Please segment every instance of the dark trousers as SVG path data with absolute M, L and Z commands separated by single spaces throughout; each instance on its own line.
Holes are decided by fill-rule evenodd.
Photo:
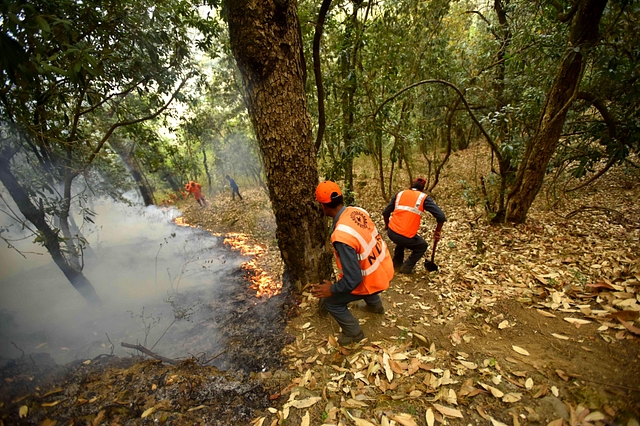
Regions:
M 393 262 L 394 268 L 399 268 L 407 272 L 412 270 L 428 249 L 428 244 L 421 236 L 417 234 L 411 239 L 396 233 L 388 228 L 387 233 L 391 241 L 395 243 L 395 247 L 393 257 Z M 404 260 L 405 249 L 411 250 L 411 253 L 408 258 Z
M 356 295 L 349 293 L 336 293 L 327 298 L 321 299 L 323 308 L 327 310 L 338 323 L 342 329 L 344 335 L 353 337 L 359 335 L 362 331 L 358 321 L 349 310 L 347 304 L 359 300 L 364 300 L 369 305 L 373 307 L 383 306 L 379 293 L 368 295 Z
M 236 186 L 235 188 L 232 188 L 232 199 L 235 200 L 235 195 L 237 194 L 241 201 L 243 199 L 239 192 L 239 190 Z

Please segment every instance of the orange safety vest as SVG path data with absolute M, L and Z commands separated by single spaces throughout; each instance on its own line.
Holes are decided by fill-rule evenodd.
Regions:
M 395 206 L 389 222 L 389 228 L 396 233 L 411 239 L 417 234 L 420 224 L 421 217 L 424 211 L 424 201 L 427 196 L 425 193 L 415 190 L 405 190 L 400 192 L 396 195 Z
M 392 259 L 387 246 L 380 236 L 374 223 L 366 211 L 356 207 L 347 207 L 340 216 L 331 236 L 332 243 L 339 242 L 347 244 L 355 250 L 358 258 L 362 275 L 362 282 L 350 293 L 357 295 L 367 295 L 376 293 L 387 289 L 394 274 Z M 334 249 L 337 267 L 341 279 L 343 275 L 341 263 L 338 254 Z
M 198 200 L 203 197 L 201 191 L 201 185 L 198 183 L 191 181 L 191 182 L 186 184 L 185 187 L 189 193 L 193 193 L 195 199 Z
M 203 197 L 201 191 L 201 186 L 199 183 L 195 183 L 192 185 L 194 196 L 194 198 L 197 200 L 201 199 Z

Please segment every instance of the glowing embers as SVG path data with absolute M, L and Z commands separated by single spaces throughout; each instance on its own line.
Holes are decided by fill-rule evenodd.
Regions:
M 280 293 L 282 287 L 282 283 L 274 280 L 268 275 L 266 271 L 259 266 L 262 255 L 265 254 L 265 249 L 261 246 L 249 243 L 249 237 L 244 234 L 234 233 L 227 234 L 223 242 L 228 245 L 234 250 L 238 250 L 244 256 L 255 256 L 250 260 L 244 263 L 240 266 L 248 273 L 248 278 L 251 283 L 251 288 L 255 290 L 257 298 L 265 296 L 269 298 Z
M 258 245 L 250 243 L 248 235 L 239 233 L 229 233 L 224 236 L 223 243 L 229 245 L 232 250 L 239 251 L 242 256 L 253 256 L 252 260 L 242 263 L 241 268 L 247 272 L 248 278 L 251 284 L 251 288 L 256 291 L 256 296 L 261 297 L 265 296 L 269 298 L 280 293 L 282 286 L 281 282 L 273 279 L 260 265 L 264 263 L 263 255 L 267 252 L 264 248 Z M 179 226 L 197 228 L 199 227 L 186 223 L 184 217 L 178 217 L 173 220 Z M 217 237 L 222 235 L 209 231 Z
M 223 240 L 224 244 L 228 244 L 232 249 L 240 251 L 240 254 L 244 256 L 255 256 L 263 254 L 265 250 L 261 246 L 257 245 L 252 245 L 248 242 L 249 238 L 246 234 L 234 233 L 228 233 Z
M 197 228 L 198 227 L 187 223 L 186 222 L 183 216 L 179 216 L 181 217 L 176 217 L 173 222 L 179 226 L 195 228 Z

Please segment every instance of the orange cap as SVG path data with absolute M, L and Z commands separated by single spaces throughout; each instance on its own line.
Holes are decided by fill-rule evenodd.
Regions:
M 342 195 L 342 193 L 339 187 L 335 182 L 331 181 L 326 181 L 319 183 L 316 189 L 316 200 L 321 203 L 330 203 L 336 198 Z

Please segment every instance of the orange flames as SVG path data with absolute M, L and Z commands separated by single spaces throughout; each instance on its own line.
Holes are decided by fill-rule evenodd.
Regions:
M 251 260 L 243 263 L 241 267 L 248 273 L 248 278 L 251 283 L 251 288 L 255 290 L 257 298 L 265 296 L 269 298 L 280 293 L 282 286 L 281 282 L 273 280 L 266 271 L 259 266 L 260 260 L 262 256 L 266 252 L 264 248 L 256 244 L 250 244 L 248 235 L 237 233 L 228 233 L 223 240 L 224 244 L 228 244 L 233 250 L 238 250 L 242 256 L 254 256 Z
M 174 223 L 175 223 L 180 226 L 189 227 L 195 227 L 185 222 L 184 217 L 178 217 L 174 219 Z
M 251 283 L 251 288 L 256 291 L 256 296 L 261 297 L 265 296 L 269 298 L 278 294 L 281 292 L 282 284 L 279 280 L 274 280 L 264 269 L 260 267 L 260 261 L 266 250 L 262 247 L 249 241 L 249 235 L 238 233 L 229 233 L 224 236 L 223 243 L 229 245 L 232 250 L 239 251 L 242 256 L 252 256 L 251 260 L 242 263 L 241 268 L 246 271 L 248 275 L 248 279 Z M 177 217 L 174 221 L 178 226 L 196 227 L 185 222 L 184 217 Z M 221 236 L 221 235 L 209 231 L 214 235 Z
M 246 234 L 236 233 L 227 233 L 223 241 L 224 244 L 228 244 L 232 249 L 240 251 L 241 255 L 246 256 L 258 256 L 264 253 L 264 249 L 258 245 L 249 245 L 249 238 Z

